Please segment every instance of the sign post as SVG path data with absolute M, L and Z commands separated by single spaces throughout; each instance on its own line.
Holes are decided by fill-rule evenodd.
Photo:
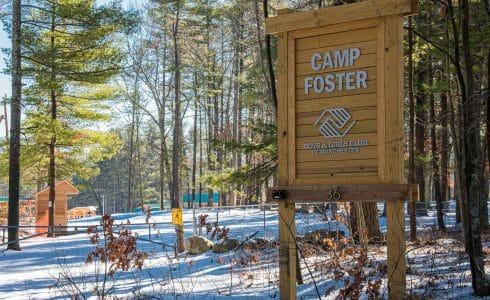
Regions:
M 287 9 L 279 11 L 279 16 L 266 19 L 266 33 L 278 35 L 278 188 L 269 190 L 269 200 L 279 201 L 280 277 L 280 294 L 282 299 L 296 299 L 296 283 L 295 202 L 304 201 L 387 201 L 388 290 L 390 299 L 402 299 L 405 294 L 405 255 L 404 202 L 410 195 L 410 186 L 403 183 L 403 99 L 403 16 L 416 14 L 418 0 L 370 0 L 357 3 L 292 14 Z

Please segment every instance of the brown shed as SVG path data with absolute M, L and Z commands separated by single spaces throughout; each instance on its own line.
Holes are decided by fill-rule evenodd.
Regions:
M 67 206 L 68 196 L 73 195 L 79 194 L 79 190 L 75 187 L 67 180 L 64 180 L 57 183 L 55 187 L 55 201 L 54 206 L 55 210 L 54 223 L 55 226 L 67 226 Z M 36 204 L 36 226 L 49 226 L 49 187 L 40 191 L 35 194 Z M 36 233 L 39 234 L 47 231 L 47 228 L 37 228 Z

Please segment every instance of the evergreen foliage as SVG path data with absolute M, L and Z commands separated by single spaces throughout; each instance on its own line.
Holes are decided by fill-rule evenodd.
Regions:
M 60 0 L 58 1 L 32 1 L 24 5 L 23 36 L 22 54 L 23 60 L 23 74 L 26 85 L 23 92 L 26 106 L 23 127 L 22 164 L 25 183 L 46 182 L 49 159 L 49 145 L 55 141 L 57 166 L 56 178 L 70 178 L 75 175 L 87 179 L 98 173 L 97 161 L 110 158 L 120 147 L 121 143 L 116 135 L 97 128 L 101 124 L 110 120 L 110 104 L 106 101 L 114 99 L 120 89 L 110 81 L 121 71 L 123 58 L 118 42 L 118 34 L 130 31 L 137 17 L 124 11 L 115 2 L 104 6 L 97 6 L 94 1 L 84 1 Z

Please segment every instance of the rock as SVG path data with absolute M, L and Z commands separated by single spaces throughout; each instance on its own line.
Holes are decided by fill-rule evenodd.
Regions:
M 269 248 L 271 244 L 269 240 L 261 238 L 255 238 L 255 241 L 258 249 L 265 249 Z
M 242 244 L 242 248 L 246 250 L 257 250 L 258 248 L 257 244 L 255 242 L 251 241 L 248 241 Z
M 213 242 L 204 237 L 198 236 L 193 236 L 185 240 L 185 246 L 188 253 L 192 255 L 200 254 L 208 251 L 213 248 Z
M 327 238 L 334 239 L 340 238 L 345 236 L 345 233 L 342 231 L 334 231 L 323 229 L 319 229 L 311 232 L 307 232 L 304 236 L 302 240 L 309 243 L 321 242 L 325 239 Z M 338 237 L 337 235 L 338 232 Z
M 338 247 L 337 239 L 338 241 L 346 235 L 343 231 L 334 231 L 323 229 L 321 229 L 310 232 L 306 233 L 302 239 L 302 244 L 308 244 L 313 245 L 317 247 L 320 247 L 325 250 L 330 250 Z
M 228 239 L 222 242 L 218 243 L 216 243 L 213 247 L 213 252 L 218 253 L 222 253 L 230 251 L 238 247 L 240 243 L 238 240 L 234 239 Z

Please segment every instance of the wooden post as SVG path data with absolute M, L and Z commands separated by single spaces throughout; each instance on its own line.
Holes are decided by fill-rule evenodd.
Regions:
M 406 267 L 405 250 L 405 216 L 404 201 L 397 200 L 387 202 L 387 233 L 386 237 L 387 241 L 387 260 L 388 294 L 388 299 L 404 299 L 406 291 L 406 284 L 405 271 Z
M 279 270 L 280 280 L 279 284 L 280 292 L 280 299 L 296 299 L 296 259 L 297 261 L 296 252 L 296 245 L 295 240 L 296 236 L 295 217 L 295 203 L 280 202 L 279 205 L 279 239 L 280 243 L 279 248 Z
M 389 167 L 384 174 L 384 182 L 399 183 L 403 181 L 403 169 L 401 157 L 402 151 L 402 140 L 400 135 L 402 131 L 403 109 L 403 102 L 402 98 L 403 88 L 403 19 L 396 15 L 384 17 L 384 34 L 382 50 L 385 56 L 384 63 L 381 67 L 382 71 L 381 78 L 383 86 L 380 91 L 385 96 L 384 118 L 389 127 L 384 128 L 385 146 L 385 153 L 391 154 L 384 157 L 384 163 Z M 387 203 L 387 253 L 388 299 L 404 299 L 406 292 L 406 279 L 405 275 L 406 267 L 405 248 L 405 216 L 404 201 L 396 200 Z
M 279 203 L 279 274 L 280 280 L 279 284 L 280 294 L 280 299 L 296 299 L 296 265 L 297 255 L 296 248 L 295 203 Z M 287 32 L 278 34 L 278 55 L 279 59 L 278 64 L 278 115 L 283 115 L 287 116 L 288 107 L 287 88 L 287 77 L 288 63 L 287 59 L 288 47 L 288 43 Z M 286 186 L 289 184 L 288 179 L 288 155 L 287 151 L 279 151 L 278 163 L 279 167 L 278 176 L 278 184 Z M 287 118 L 280 118 L 278 121 L 278 145 L 280 149 L 288 149 L 288 122 Z M 285 15 L 291 12 L 288 8 L 277 11 L 279 15 Z

